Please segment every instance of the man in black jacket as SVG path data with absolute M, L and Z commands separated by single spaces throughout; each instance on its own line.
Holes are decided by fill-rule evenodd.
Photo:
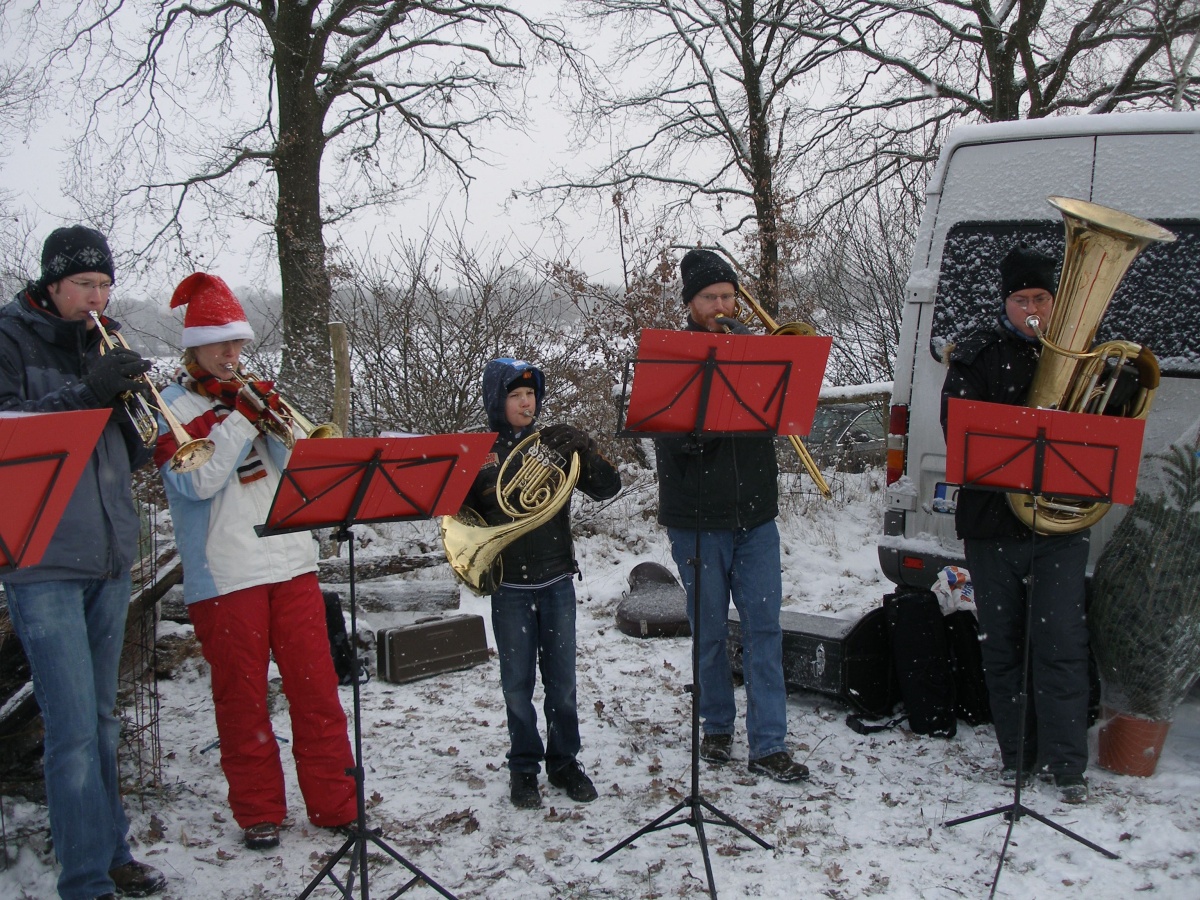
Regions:
M 152 456 L 121 406 L 120 395 L 145 387 L 138 379 L 150 365 L 130 349 L 116 348 L 100 355 L 100 336 L 90 313 L 103 314 L 113 285 L 114 266 L 105 236 L 91 228 L 75 226 L 55 230 L 46 240 L 42 254 L 42 275 L 0 311 L 0 410 L 37 413 L 116 407 L 101 435 L 40 563 L 5 574 L 4 586 L 11 618 L 30 663 L 35 692 L 45 723 L 44 774 L 54 848 L 62 867 L 57 889 L 64 900 L 146 895 L 158 892 L 166 881 L 159 870 L 133 860 L 126 838 L 128 826 L 118 787 L 117 752 L 120 724 L 115 712 L 118 670 L 131 591 L 130 569 L 138 543 L 139 525 L 132 500 L 131 472 Z M 104 317 L 105 329 L 116 333 L 120 324 Z
M 1088 674 L 1084 576 L 1089 549 L 1088 532 L 1031 537 L 1031 532 L 1010 510 L 1004 493 L 961 487 L 954 520 L 963 543 L 979 612 L 984 669 L 1003 767 L 1001 780 L 1012 785 L 1019 764 L 1023 775 L 1039 771 L 1054 779 L 1064 802 L 1079 803 L 1086 801 Z M 1054 260 L 1031 248 L 1018 245 L 1000 263 L 1002 311 L 992 326 L 967 333 L 952 349 L 942 395 L 942 424 L 945 429 L 948 401 L 953 398 L 1021 405 L 1028 393 L 1043 349 L 1028 318 L 1036 315 L 1044 329 L 1049 323 L 1057 284 Z M 1031 693 L 1027 711 L 1024 747 L 1017 746 L 1029 577 L 1032 573 L 1036 589 L 1031 648 Z
M 686 591 L 689 620 L 700 641 L 699 708 L 704 734 L 699 755 L 713 764 L 730 762 L 736 710 L 726 646 L 730 598 L 738 611 L 742 632 L 749 770 L 785 783 L 809 777 L 807 767 L 792 760 L 787 747 L 786 695 L 782 659 L 782 631 L 779 619 L 782 602 L 781 566 L 778 527 L 778 470 L 773 437 L 685 437 L 655 439 L 659 486 L 659 522 L 668 529 L 673 556 Z M 747 332 L 748 328 L 731 318 L 737 301 L 737 278 L 732 268 L 713 252 L 692 249 L 680 261 L 684 302 L 688 310 L 686 331 Z M 700 585 L 697 614 L 696 580 Z
M 581 746 L 576 696 L 575 593 L 571 578 L 579 572 L 572 548 L 569 499 L 547 522 L 513 540 L 502 550 L 502 582 L 491 597 L 493 630 L 497 644 L 510 740 L 508 756 L 511 802 L 520 809 L 541 807 L 537 775 L 544 761 L 550 785 L 561 788 L 576 802 L 590 802 L 597 797 L 596 789 L 576 759 Z M 524 361 L 501 357 L 487 363 L 483 376 L 483 400 L 489 426 L 499 434 L 495 445 L 463 503 L 482 515 L 491 526 L 512 522 L 497 500 L 498 474 L 516 445 L 533 432 L 545 392 L 543 372 Z M 563 423 L 541 429 L 540 446 L 559 455 L 564 471 L 574 453 L 580 455 L 580 475 L 576 487 L 595 501 L 613 498 L 621 488 L 620 474 L 596 449 L 594 441 L 582 430 Z M 547 735 L 545 746 L 539 734 L 533 695 L 539 666 L 542 674 Z M 518 467 L 514 465 L 505 474 L 508 485 Z

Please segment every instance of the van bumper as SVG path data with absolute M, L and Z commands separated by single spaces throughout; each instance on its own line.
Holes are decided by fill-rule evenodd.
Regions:
M 961 555 L 930 551 L 929 540 L 909 541 L 903 535 L 904 511 L 890 510 L 885 512 L 884 535 L 877 549 L 881 569 L 884 575 L 895 584 L 924 588 L 930 588 L 936 580 L 939 572 L 946 566 L 965 566 L 965 560 Z

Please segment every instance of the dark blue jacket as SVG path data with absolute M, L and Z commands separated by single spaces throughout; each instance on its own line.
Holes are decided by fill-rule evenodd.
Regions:
M 505 411 L 508 385 L 526 371 L 531 374 L 537 403 L 536 410 L 540 415 L 545 387 L 543 374 L 527 362 L 510 359 L 498 359 L 488 363 L 483 374 L 483 403 L 489 427 L 498 433 L 496 444 L 473 484 L 464 504 L 479 513 L 491 525 L 501 525 L 512 521 L 500 508 L 496 496 L 497 480 L 501 468 L 515 446 L 531 433 L 532 426 L 516 432 L 508 423 Z M 524 587 L 539 587 L 579 571 L 573 552 L 570 519 L 570 500 L 551 519 L 532 531 L 519 536 L 502 550 L 503 584 Z M 580 478 L 575 487 L 596 501 L 616 496 L 621 486 L 620 475 L 610 462 L 594 449 L 594 445 L 581 456 Z M 512 478 L 511 466 L 505 476 Z
M 11 571 L 3 580 L 15 583 L 115 577 L 128 573 L 138 549 L 139 525 L 132 498 L 131 471 L 150 459 L 151 451 L 143 446 L 127 416 L 118 410 L 103 430 L 42 559 L 37 565 Z M 44 413 L 100 408 L 99 400 L 81 380 L 86 358 L 99 353 L 99 332 L 87 330 L 85 322 L 66 321 L 34 305 L 32 286 L 0 310 L 0 410 Z M 119 323 L 105 318 L 106 330 L 119 331 Z

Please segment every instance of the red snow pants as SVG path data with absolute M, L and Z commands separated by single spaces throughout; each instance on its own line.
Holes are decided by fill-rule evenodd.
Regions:
M 280 753 L 267 710 L 267 678 L 269 661 L 273 653 L 288 703 L 292 727 L 292 753 L 309 820 L 320 827 L 347 824 L 356 817 L 355 782 L 345 771 L 354 765 L 328 639 L 323 600 L 315 574 L 308 573 L 287 581 L 252 587 L 188 605 L 188 612 L 210 669 L 222 767 L 229 786 L 228 799 L 235 819 L 242 829 L 263 822 L 281 823 L 287 810 Z

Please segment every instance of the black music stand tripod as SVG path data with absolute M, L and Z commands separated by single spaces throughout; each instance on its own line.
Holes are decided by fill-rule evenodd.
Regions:
M 332 526 L 336 542 L 348 542 L 351 635 L 357 635 L 355 553 L 350 526 L 361 522 L 394 521 L 432 517 L 433 497 L 440 499 L 447 483 L 443 481 L 410 492 L 396 480 L 400 469 L 429 478 L 428 458 L 405 462 L 386 458 L 384 449 L 368 439 L 335 439 L 319 441 L 324 460 L 308 468 L 296 467 L 296 451 L 282 481 L 266 525 L 256 528 L 260 536 Z M 345 841 L 296 899 L 305 899 L 327 878 L 346 900 L 352 900 L 357 874 L 360 900 L 369 900 L 368 849 L 374 845 L 412 873 L 412 877 L 388 897 L 392 900 L 422 881 L 448 900 L 458 899 L 392 847 L 366 823 L 359 670 L 356 665 L 352 683 L 355 766 L 347 770 L 356 784 L 356 819 Z M 349 852 L 351 860 L 344 884 L 333 870 Z M 346 452 L 339 459 L 329 460 L 340 448 Z M 369 494 L 371 513 L 362 513 Z M 297 452 L 306 442 L 297 443 Z
M 974 476 L 964 477 L 962 484 L 980 489 L 1028 494 L 1033 504 L 1028 581 L 1022 655 L 1022 678 L 1019 698 L 1016 773 L 1012 802 L 942 823 L 948 828 L 996 815 L 1004 815 L 1008 825 L 989 894 L 994 897 L 1016 823 L 1024 816 L 1028 816 L 1110 859 L 1117 860 L 1119 856 L 1026 806 L 1022 801 L 1022 786 L 1024 779 L 1024 751 L 1027 725 L 1032 634 L 1036 596 L 1036 580 L 1033 566 L 1037 543 L 1038 507 L 1051 486 L 1045 484 L 1048 467 L 1069 471 L 1073 483 L 1070 499 L 1111 502 L 1113 471 L 1119 458 L 1120 442 L 1104 445 L 1093 438 L 1084 443 L 1069 439 L 1050 439 L 1045 427 L 1039 427 L 1032 437 L 1010 434 L 972 432 L 969 425 L 962 430 L 963 472 L 972 473 L 970 456 L 973 445 L 982 454 L 991 453 L 992 457 Z M 1018 464 L 1028 471 L 1031 456 L 1031 483 L 1021 476 L 1007 486 L 1007 467 Z M 1072 454 L 1081 447 L 1094 457 L 1088 462 Z M 947 431 L 955 431 L 953 421 Z M 1055 497 L 1064 496 L 1051 490 Z M 1095 459 L 1098 450 L 1102 459 Z M 1001 449 L 1007 442 L 1009 449 Z
M 710 348 L 702 359 L 685 360 L 642 360 L 667 365 L 683 364 L 688 370 L 677 392 L 662 398 L 663 405 L 634 423 L 627 422 L 621 436 L 646 437 L 655 435 L 681 437 L 687 434 L 691 440 L 699 440 L 702 434 L 778 434 L 777 424 L 764 417 L 759 404 L 747 401 L 739 395 L 738 380 L 753 363 L 719 359 L 715 349 Z M 696 545 L 691 563 L 694 569 L 694 587 L 692 599 L 692 680 L 687 689 L 692 695 L 691 716 L 690 789 L 688 795 L 669 809 L 593 860 L 601 862 L 648 833 L 685 825 L 695 830 L 700 845 L 710 897 L 716 898 L 717 894 L 704 825 L 708 823 L 733 828 L 766 850 L 774 847 L 703 797 L 699 783 L 700 713 L 700 649 L 701 617 L 699 607 L 702 572 L 700 538 L 700 503 L 697 499 Z M 751 422 L 750 430 L 723 433 L 720 423 L 712 427 L 706 426 L 715 383 Z M 691 430 L 681 434 L 678 428 L 658 432 L 654 423 L 657 416 L 679 408 L 678 401 L 684 394 L 699 387 Z M 779 368 L 778 380 L 768 394 L 774 401 L 782 399 L 790 372 L 787 360 L 769 364 Z M 696 477 L 696 497 L 700 497 L 706 474 L 702 454 L 692 469 Z M 668 822 L 680 812 L 682 817 Z

